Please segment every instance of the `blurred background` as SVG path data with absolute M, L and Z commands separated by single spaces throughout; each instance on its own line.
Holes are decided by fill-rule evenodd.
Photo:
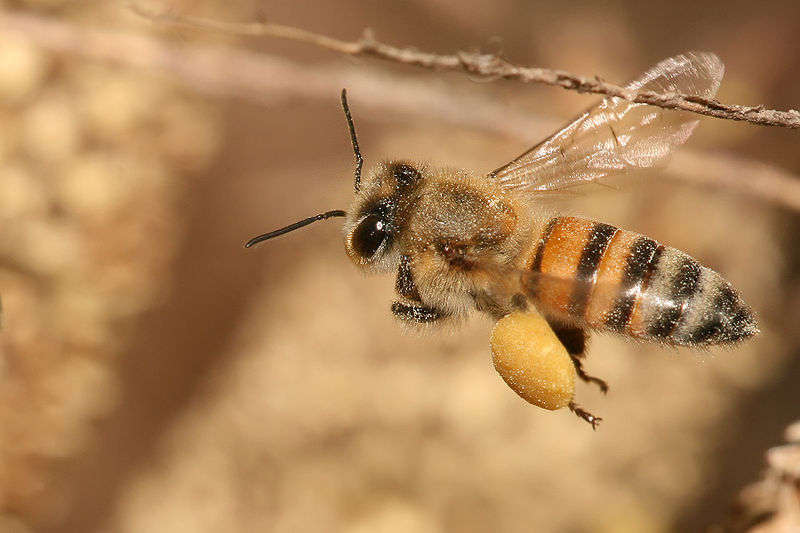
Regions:
M 493 370 L 487 344 L 491 322 L 478 317 L 456 331 L 414 336 L 402 330 L 389 313 L 394 277 L 363 278 L 344 255 L 338 220 L 323 223 L 248 251 L 241 246 L 247 238 L 320 211 L 348 206 L 352 184 L 352 153 L 338 99 L 346 85 L 368 167 L 385 157 L 407 157 L 487 172 L 516 156 L 598 98 L 554 88 L 471 78 L 343 57 L 306 45 L 266 38 L 242 38 L 154 23 L 134 15 L 123 1 L 7 0 L 0 3 L 0 155 L 0 532 L 65 531 L 175 532 L 250 531 L 438 532 L 442 531 L 647 532 L 724 530 L 740 489 L 759 478 L 767 448 L 782 443 L 784 427 L 800 416 L 800 263 L 797 131 L 703 118 L 696 134 L 665 169 L 615 183 L 620 192 L 598 187 L 566 207 L 572 212 L 640 231 L 693 255 L 731 280 L 760 315 L 762 335 L 734 349 L 697 352 L 647 346 L 608 336 L 593 337 L 586 367 L 612 385 L 607 397 L 579 383 L 577 401 L 605 419 L 596 433 L 569 412 L 544 412 L 518 399 Z M 664 58 L 688 50 L 714 50 L 728 66 L 719 96 L 722 101 L 784 109 L 800 107 L 800 5 L 792 1 L 767 3 L 753 11 L 751 2 L 568 2 L 417 0 L 390 3 L 185 0 L 152 1 L 148 7 L 228 21 L 275 21 L 354 40 L 369 26 L 382 41 L 442 53 L 464 50 L 496 53 L 515 63 L 563 69 L 622 83 Z

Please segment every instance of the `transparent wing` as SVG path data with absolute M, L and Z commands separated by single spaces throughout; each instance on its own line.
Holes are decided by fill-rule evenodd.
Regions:
M 651 167 L 664 159 L 675 147 L 684 143 L 698 124 L 698 116 L 690 113 L 630 102 L 618 97 L 609 97 L 585 112 L 562 129 L 506 165 L 488 174 L 507 189 L 540 192 L 559 190 L 631 169 Z M 661 92 L 677 92 L 711 98 L 716 94 L 724 73 L 724 66 L 716 54 L 705 52 L 690 52 L 663 60 L 626 87 Z

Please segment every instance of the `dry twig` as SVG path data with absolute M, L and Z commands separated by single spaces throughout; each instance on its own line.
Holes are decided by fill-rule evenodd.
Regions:
M 747 122 L 760 125 L 793 128 L 800 128 L 800 111 L 792 109 L 787 111 L 767 109 L 763 106 L 748 106 L 725 104 L 713 99 L 677 93 L 659 93 L 652 91 L 635 91 L 604 81 L 598 77 L 579 76 L 566 71 L 514 65 L 493 54 L 461 52 L 449 55 L 428 53 L 409 48 L 401 48 L 377 41 L 368 30 L 356 41 L 346 41 L 294 27 L 269 23 L 228 23 L 198 17 L 180 16 L 167 12 L 155 13 L 137 5 L 132 5 L 133 11 L 151 20 L 170 24 L 242 35 L 275 37 L 307 43 L 345 55 L 373 57 L 402 64 L 417 66 L 430 69 L 460 71 L 480 78 L 517 80 L 527 83 L 541 83 L 581 92 L 620 97 L 633 102 L 686 111 L 717 118 Z
M 343 86 L 358 86 L 358 106 L 382 117 L 393 115 L 434 117 L 452 124 L 496 133 L 518 140 L 520 144 L 509 148 L 509 155 L 514 155 L 559 126 L 559 121 L 531 116 L 486 98 L 469 96 L 419 78 L 380 74 L 337 64 L 315 67 L 314 71 L 281 58 L 217 46 L 168 44 L 152 37 L 115 31 L 99 31 L 38 16 L 0 11 L 0 30 L 20 33 L 37 45 L 54 53 L 67 54 L 168 75 L 195 91 L 218 97 L 232 97 L 263 105 L 275 105 L 293 98 L 322 99 L 334 100 Z M 684 149 L 677 153 L 667 170 L 669 176 L 686 182 L 736 190 L 800 212 L 800 179 L 790 173 L 769 165 L 729 155 L 710 155 Z
M 40 16 L 0 10 L 0 31 L 19 33 L 34 44 L 57 54 L 69 54 L 117 65 L 168 75 L 194 91 L 214 97 L 236 98 L 260 105 L 276 106 L 291 100 L 326 99 L 336 102 L 342 87 L 359 86 L 358 108 L 393 115 L 417 115 L 434 116 L 450 123 L 532 140 L 553 130 L 558 124 L 539 121 L 486 98 L 470 96 L 420 78 L 367 72 L 340 63 L 315 66 L 314 70 L 279 57 L 220 46 L 192 44 L 175 45 L 149 36 L 121 31 L 101 31 Z M 503 116 L 502 124 L 496 118 Z

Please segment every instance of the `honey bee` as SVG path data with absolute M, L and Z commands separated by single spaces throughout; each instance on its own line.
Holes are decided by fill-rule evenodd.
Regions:
M 634 103 L 614 96 L 605 99 L 514 160 L 485 175 L 406 160 L 384 161 L 362 179 L 363 160 L 344 89 L 341 98 L 355 155 L 355 196 L 348 210 L 329 211 L 249 240 L 247 247 L 323 219 L 344 216 L 345 252 L 357 266 L 369 272 L 396 272 L 397 300 L 391 304 L 391 313 L 408 324 L 432 324 L 462 318 L 475 309 L 497 320 L 530 308 L 541 314 L 572 360 L 578 377 L 607 391 L 607 383 L 584 372 L 582 365 L 588 330 L 605 331 L 673 346 L 701 347 L 738 342 L 758 332 L 755 316 L 729 282 L 685 253 L 630 230 L 573 216 L 548 216 L 542 206 L 549 195 L 626 171 L 654 166 L 689 138 L 698 123 L 697 115 Z M 627 86 L 631 89 L 681 93 L 713 98 L 724 74 L 724 64 L 712 53 L 692 52 L 663 60 Z M 600 420 L 570 401 L 570 409 L 594 426 Z

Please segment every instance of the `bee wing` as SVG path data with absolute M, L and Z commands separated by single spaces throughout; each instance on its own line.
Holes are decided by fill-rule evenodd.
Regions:
M 557 132 L 512 161 L 489 174 L 505 189 L 527 191 L 531 193 L 559 190 L 631 169 L 651 167 L 663 159 L 676 147 L 684 143 L 698 124 L 698 117 L 694 114 L 635 103 L 616 97 L 608 97 Z M 662 93 L 676 92 L 710 98 L 716 94 L 724 73 L 724 65 L 715 54 L 706 52 L 689 52 L 662 61 L 626 87 L 635 90 L 649 90 Z

